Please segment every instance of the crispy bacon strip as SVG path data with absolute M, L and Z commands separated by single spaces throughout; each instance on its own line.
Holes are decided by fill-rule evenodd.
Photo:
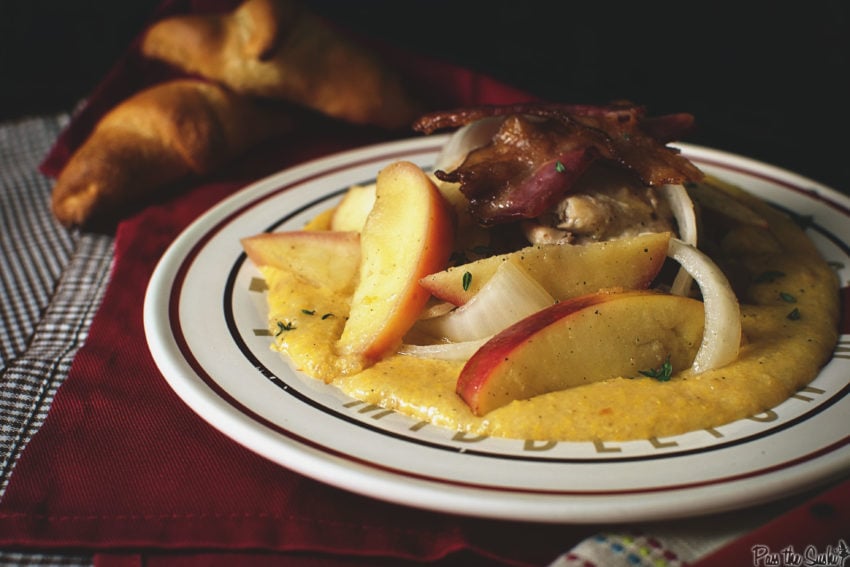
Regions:
M 502 106 L 483 106 L 429 114 L 414 123 L 414 129 L 427 134 L 446 128 L 455 128 L 489 116 L 506 116 L 502 126 L 489 144 L 470 152 L 463 163 L 452 172 L 438 171 L 434 175 L 445 181 L 460 183 L 462 191 L 469 200 L 471 213 L 484 225 L 537 217 L 558 202 L 571 188 L 592 163 L 599 159 L 613 161 L 634 172 L 643 183 L 650 186 L 697 181 L 703 174 L 675 150 L 664 145 L 691 127 L 693 122 L 691 115 L 679 114 L 647 119 L 643 107 L 623 103 L 604 106 L 546 104 L 526 104 Z

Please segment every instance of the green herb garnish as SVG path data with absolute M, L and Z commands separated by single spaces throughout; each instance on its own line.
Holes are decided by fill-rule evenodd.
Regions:
M 283 323 L 282 321 L 277 321 L 278 330 L 275 334 L 275 336 L 279 336 L 281 334 L 285 331 L 290 331 L 296 328 L 294 324 L 290 322 Z
M 563 163 L 559 160 L 557 162 L 556 160 L 555 168 L 556 172 L 560 173 L 564 173 L 566 172 L 566 168 Z
M 664 382 L 668 381 L 672 378 L 673 370 L 670 360 L 670 356 L 668 355 L 665 361 L 656 369 L 652 369 L 644 371 L 640 371 L 640 374 Z
M 801 318 L 801 314 L 798 308 L 794 308 L 791 312 L 788 313 L 787 318 L 788 319 L 794 321 L 798 320 Z
M 315 310 L 302 309 L 301 312 L 304 314 L 309 315 L 311 316 L 315 314 Z
M 783 301 L 787 303 L 796 303 L 796 299 L 795 296 L 786 292 L 781 292 L 780 291 L 779 296 L 782 300 Z
M 467 271 L 463 274 L 462 278 L 462 282 L 463 290 L 466 291 L 468 290 L 471 284 L 472 280 L 472 274 Z
M 324 320 L 328 319 L 329 318 L 335 317 L 336 316 L 332 313 L 327 313 L 323 315 L 322 315 L 321 319 Z

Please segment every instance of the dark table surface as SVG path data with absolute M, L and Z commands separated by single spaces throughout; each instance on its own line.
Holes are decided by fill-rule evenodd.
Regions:
M 600 2 L 544 2 L 539 0 L 472 2 L 374 0 L 370 1 L 310 0 L 314 9 L 358 32 L 392 42 L 400 47 L 472 67 L 553 101 L 601 103 L 623 98 L 647 105 L 652 114 L 687 110 L 697 116 L 698 130 L 686 141 L 739 153 L 796 171 L 845 192 L 850 192 L 849 119 L 845 106 L 850 90 L 845 84 L 850 73 L 850 6 L 842 0 L 821 0 L 785 5 L 780 3 Z M 0 119 L 70 109 L 91 90 L 145 24 L 158 0 L 93 1 L 73 3 L 34 0 L 3 3 L 4 17 L 0 19 Z

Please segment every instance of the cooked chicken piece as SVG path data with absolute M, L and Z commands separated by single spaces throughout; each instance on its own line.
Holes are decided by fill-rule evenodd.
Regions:
M 601 241 L 637 235 L 646 232 L 675 231 L 675 221 L 667 203 L 658 193 L 656 189 L 635 182 L 627 175 L 615 170 L 600 168 L 590 173 L 580 182 L 576 192 L 571 192 L 557 204 L 550 214 L 537 219 L 538 223 L 529 223 L 524 227 L 526 236 L 531 243 L 579 243 L 589 241 Z

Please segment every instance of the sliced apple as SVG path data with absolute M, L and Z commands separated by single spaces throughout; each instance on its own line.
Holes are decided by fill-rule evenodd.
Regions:
M 431 294 L 418 283 L 425 275 L 445 268 L 452 249 L 453 237 L 452 214 L 441 193 L 425 173 L 412 162 L 400 161 L 387 166 L 378 175 L 376 185 L 376 199 L 361 232 L 361 249 L 360 280 L 352 299 L 352 309 L 336 349 L 343 355 L 356 355 L 375 360 L 392 351 L 399 345 L 403 336 L 417 319 Z
M 251 262 L 259 268 L 270 267 L 294 273 L 316 287 L 325 287 L 334 292 L 353 292 L 360 266 L 360 236 L 357 232 L 315 231 L 306 230 L 275 233 L 265 233 L 241 239 L 242 246 Z
M 634 237 L 611 241 L 578 245 L 561 245 L 557 244 L 529 246 L 518 251 L 486 258 L 451 268 L 426 276 L 420 284 L 436 297 L 457 305 L 462 305 L 475 295 L 492 276 L 501 262 L 510 261 L 521 267 L 558 301 L 608 288 L 617 287 L 632 289 L 646 288 L 659 272 L 665 260 L 671 233 L 651 233 Z
M 334 210 L 330 220 L 330 229 L 340 231 L 361 231 L 368 215 L 374 205 L 376 188 L 374 183 L 367 185 L 355 185 L 349 188 Z
M 331 222 L 335 209 L 327 209 L 321 212 L 307 222 L 304 226 L 303 230 L 318 231 L 326 231 L 331 230 Z
M 642 372 L 658 369 L 669 359 L 674 374 L 690 366 L 700 346 L 704 322 L 704 305 L 698 300 L 644 290 L 619 292 L 599 292 L 570 299 L 538 312 L 509 327 L 486 343 L 467 361 L 457 380 L 457 392 L 477 416 L 517 400 L 527 399 L 541 394 L 617 377 L 640 377 Z

